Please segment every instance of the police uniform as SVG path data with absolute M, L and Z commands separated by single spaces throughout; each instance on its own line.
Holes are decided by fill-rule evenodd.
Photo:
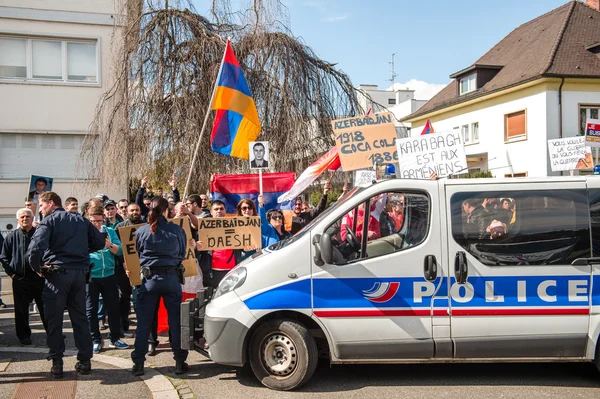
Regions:
M 53 360 L 52 374 L 56 378 L 62 377 L 62 359 L 65 348 L 63 333 L 63 319 L 65 306 L 67 307 L 73 330 L 75 343 L 78 349 L 76 369 L 83 374 L 90 371 L 90 360 L 92 356 L 92 341 L 86 313 L 86 275 L 90 268 L 89 253 L 105 248 L 105 240 L 101 233 L 87 220 L 80 215 L 68 212 L 61 208 L 57 208 L 40 222 L 31 240 L 28 252 L 29 263 L 34 271 L 40 272 L 42 265 L 51 266 L 54 272 L 45 276 L 45 283 L 42 295 L 48 328 L 47 341 L 49 352 L 47 358 Z
M 176 270 L 185 257 L 186 245 L 186 237 L 183 229 L 178 225 L 168 222 L 163 216 L 159 216 L 158 223 L 158 229 L 154 235 L 150 230 L 150 225 L 141 226 L 136 232 L 136 248 L 139 255 L 141 268 L 148 267 L 152 273 L 152 277 L 143 279 L 138 291 L 136 308 L 137 322 L 134 350 L 131 355 L 135 367 L 143 367 L 148 347 L 148 341 L 155 311 L 162 296 L 168 315 L 168 321 L 171 338 L 171 347 L 174 353 L 174 359 L 180 365 L 187 359 L 188 351 L 181 349 L 180 324 L 180 305 L 182 301 L 182 290 Z M 140 373 L 144 372 L 141 368 Z

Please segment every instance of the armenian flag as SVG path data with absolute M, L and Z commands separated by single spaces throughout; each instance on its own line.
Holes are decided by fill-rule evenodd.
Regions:
M 244 159 L 249 159 L 249 142 L 255 141 L 262 128 L 258 116 L 257 109 L 240 66 L 235 56 L 228 39 L 223 59 L 212 104 L 212 109 L 217 111 L 215 118 L 210 141 L 212 150 L 221 154 Z
M 428 119 L 421 134 L 421 135 L 432 134 L 430 133 L 435 133 L 435 131 L 429 119 Z

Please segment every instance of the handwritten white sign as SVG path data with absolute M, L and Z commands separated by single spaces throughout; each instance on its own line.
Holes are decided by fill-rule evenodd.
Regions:
M 433 134 L 423 135 L 396 140 L 399 158 L 399 178 L 425 179 L 429 179 L 432 173 L 436 173 L 440 177 L 463 173 L 467 173 L 467 162 L 464 147 L 463 138 L 460 132 L 456 131 L 448 132 L 437 132 Z
M 373 180 L 377 179 L 376 178 L 376 173 L 375 171 L 367 170 L 356 170 L 354 176 L 354 186 L 357 187 L 367 187 L 371 185 L 372 185 Z
M 590 168 L 594 166 L 590 147 L 586 145 L 586 137 L 582 136 L 550 140 L 548 140 L 548 145 L 551 169 L 553 171 L 565 171 L 586 168 Z

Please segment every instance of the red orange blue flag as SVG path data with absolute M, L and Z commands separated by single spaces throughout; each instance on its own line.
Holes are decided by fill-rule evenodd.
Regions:
M 212 150 L 225 155 L 245 159 L 249 159 L 249 148 L 248 143 L 256 140 L 261 129 L 256 106 L 240 66 L 235 56 L 228 39 L 219 75 L 217 79 L 217 85 L 212 105 L 212 109 L 217 111 L 215 117 L 210 141 Z
M 435 131 L 429 119 L 428 119 L 421 134 L 421 135 L 432 134 L 430 133 L 435 133 Z

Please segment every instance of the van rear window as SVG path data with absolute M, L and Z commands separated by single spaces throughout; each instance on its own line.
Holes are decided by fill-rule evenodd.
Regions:
M 466 192 L 454 194 L 451 199 L 452 234 L 455 241 L 468 252 L 484 264 L 492 266 L 511 265 L 534 265 L 569 264 L 576 258 L 590 256 L 590 233 L 587 194 L 585 190 Z

